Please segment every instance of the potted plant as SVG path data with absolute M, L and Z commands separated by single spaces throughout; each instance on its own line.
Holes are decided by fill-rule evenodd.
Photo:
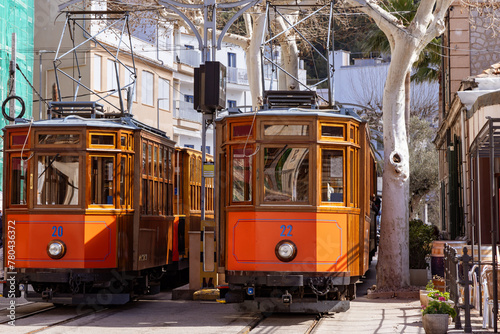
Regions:
M 428 295 L 433 292 L 435 291 L 439 291 L 434 289 L 434 285 L 432 280 L 429 280 L 426 286 L 426 289 L 424 290 L 420 290 L 420 301 L 423 308 L 427 307 L 428 305 L 429 299 Z
M 448 330 L 449 319 L 450 315 L 452 318 L 456 316 L 456 311 L 451 305 L 446 302 L 445 297 L 439 297 L 439 300 L 433 300 L 429 302 L 428 306 L 423 309 L 423 316 L 422 320 L 424 329 L 426 334 L 445 334 Z
M 421 220 L 416 219 L 410 221 L 409 227 L 409 255 L 410 283 L 413 285 L 425 285 L 427 281 L 427 271 L 428 263 L 426 259 L 432 253 L 432 241 L 435 240 L 434 230 L 433 226 L 424 224 Z

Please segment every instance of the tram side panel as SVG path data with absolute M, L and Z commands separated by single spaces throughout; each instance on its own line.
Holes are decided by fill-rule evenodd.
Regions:
M 227 231 L 228 235 L 227 254 L 227 271 L 267 271 L 272 272 L 279 271 L 310 272 L 323 272 L 327 273 L 338 272 L 346 272 L 348 267 L 348 226 L 346 214 L 319 214 L 308 212 L 229 212 L 227 216 Z M 276 256 L 276 248 L 280 241 L 285 239 L 292 241 L 297 247 L 297 253 L 293 261 L 287 262 L 280 261 Z

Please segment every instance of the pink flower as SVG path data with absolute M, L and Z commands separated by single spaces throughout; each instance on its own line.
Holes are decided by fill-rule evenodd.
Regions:
M 446 300 L 445 297 L 439 297 L 439 301 L 445 301 Z

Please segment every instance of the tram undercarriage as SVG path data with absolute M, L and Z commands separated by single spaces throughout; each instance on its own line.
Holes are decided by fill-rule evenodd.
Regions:
M 356 289 L 352 278 L 343 273 L 338 276 L 327 275 L 323 276 L 319 273 L 312 273 L 254 272 L 235 272 L 226 277 L 229 284 L 229 290 L 225 296 L 226 302 L 238 303 L 238 308 L 242 311 L 318 313 L 333 312 L 345 312 L 350 308 L 350 300 L 355 298 Z

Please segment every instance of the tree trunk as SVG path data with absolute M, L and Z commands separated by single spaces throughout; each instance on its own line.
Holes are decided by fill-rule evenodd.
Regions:
M 410 200 L 410 220 L 418 219 L 417 218 L 418 213 L 418 209 L 417 211 L 420 202 L 423 196 L 421 195 L 412 195 L 412 196 Z M 419 219 L 423 220 L 422 218 Z
M 251 40 L 247 50 L 247 55 L 246 59 L 248 78 L 249 86 L 252 98 L 252 106 L 255 111 L 263 102 L 262 92 L 263 92 L 262 80 L 260 48 L 263 35 L 265 31 L 266 16 L 264 12 L 260 14 L 252 14 L 253 23 L 252 26 Z
M 410 106 L 411 98 L 411 75 L 410 71 L 408 71 L 405 77 L 405 114 L 406 130 L 408 134 L 409 128 L 410 116 L 411 104 Z
M 388 74 L 384 90 L 383 106 L 384 142 L 383 206 L 381 221 L 381 226 L 379 254 L 377 268 L 377 284 L 379 288 L 399 288 L 409 286 L 409 258 L 408 239 L 409 227 L 408 223 L 409 185 L 409 155 L 405 121 L 405 81 L 406 75 L 411 65 L 415 48 L 403 36 L 396 40 L 392 52 L 393 56 L 389 67 Z
M 281 54 L 282 67 L 288 74 L 280 71 L 279 82 L 279 90 L 299 90 L 300 86 L 298 82 L 295 78 L 298 78 L 299 62 L 299 53 L 296 41 L 296 37 L 293 30 L 289 30 L 283 34 L 279 41 L 281 48 L 282 56 Z M 278 30 L 281 31 L 287 30 L 288 26 L 281 17 L 276 18 Z M 287 15 L 287 20 L 293 24 L 295 20 L 292 15 Z

